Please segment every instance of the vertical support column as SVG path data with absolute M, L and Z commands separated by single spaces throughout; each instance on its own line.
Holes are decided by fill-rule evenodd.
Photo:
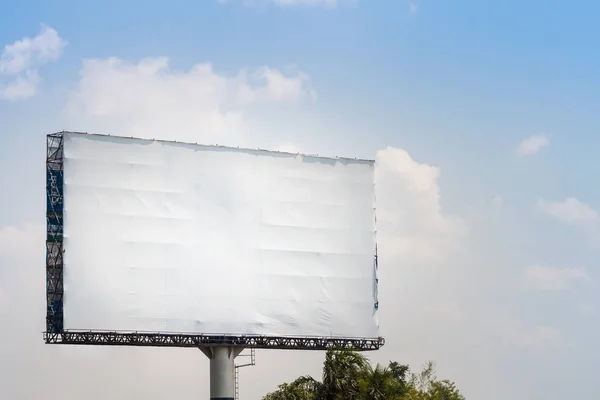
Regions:
M 222 346 L 224 347 L 215 347 L 201 348 L 201 351 L 210 359 L 210 400 L 235 400 L 235 359 L 241 352 L 244 348 Z
M 62 133 L 47 135 L 47 149 L 46 172 L 47 181 L 46 190 L 46 226 L 47 230 L 46 241 L 46 330 L 48 334 L 61 333 L 63 329 L 63 183 L 64 179 L 63 162 L 64 145 Z

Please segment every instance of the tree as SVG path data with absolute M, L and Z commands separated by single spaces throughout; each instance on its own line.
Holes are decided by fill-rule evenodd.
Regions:
M 370 365 L 367 359 L 360 353 L 347 349 L 336 349 L 327 351 L 323 368 L 322 382 L 319 400 L 348 400 L 359 399 L 359 382 Z
M 301 377 L 290 383 L 284 383 L 278 386 L 277 390 L 264 396 L 262 400 L 318 400 L 317 394 L 319 393 L 319 387 L 321 384 L 312 378 L 307 376 L 308 377 Z
M 362 400 L 400 400 L 406 392 L 406 384 L 401 380 L 397 379 L 395 372 L 390 366 L 386 367 L 379 365 L 373 368 L 369 365 L 366 371 L 364 371 L 359 381 L 360 393 L 359 398 Z
M 435 364 L 432 362 L 428 362 L 419 374 L 411 374 L 409 381 L 409 389 L 404 400 L 465 400 L 464 396 L 459 391 L 455 386 L 454 382 L 447 380 L 438 381 L 435 375 Z
M 262 400 L 465 400 L 453 382 L 446 380 L 438 380 L 435 374 L 435 364 L 431 362 L 426 365 L 420 373 L 411 373 L 409 367 L 395 362 L 390 362 L 387 368 L 377 364 L 374 368 L 362 354 L 348 349 L 331 349 L 326 352 L 321 383 L 310 376 L 299 377 L 295 381 L 279 385 L 277 390 L 266 395 Z

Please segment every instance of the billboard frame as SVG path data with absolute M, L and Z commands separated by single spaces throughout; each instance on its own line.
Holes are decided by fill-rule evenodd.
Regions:
M 221 346 L 247 348 L 297 350 L 325 350 L 331 348 L 351 348 L 358 351 L 377 350 L 386 343 L 383 337 L 373 338 L 305 337 L 245 335 L 186 334 L 150 332 L 80 331 L 64 330 L 63 319 L 63 183 L 63 156 L 64 144 L 63 137 L 64 133 L 88 134 L 81 132 L 63 131 L 47 135 L 46 178 L 46 223 L 47 227 L 46 248 L 46 298 L 47 302 L 46 329 L 43 335 L 45 344 L 166 347 L 191 347 L 196 348 Z M 378 268 L 377 249 L 375 255 L 375 268 Z M 378 300 L 374 307 L 379 308 Z M 110 135 L 96 135 L 100 136 L 116 136 Z

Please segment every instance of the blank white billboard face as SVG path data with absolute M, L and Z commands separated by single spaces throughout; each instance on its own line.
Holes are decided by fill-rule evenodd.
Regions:
M 378 338 L 377 299 L 377 275 L 374 260 L 375 248 L 374 166 L 370 161 L 330 159 L 280 153 L 69 133 L 64 138 L 64 330 L 160 332 L 164 333 Z

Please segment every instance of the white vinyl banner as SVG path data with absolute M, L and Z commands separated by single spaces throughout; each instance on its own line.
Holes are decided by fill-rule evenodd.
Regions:
M 377 338 L 379 334 L 377 312 L 377 273 L 375 263 L 374 163 L 370 161 L 317 157 L 265 151 L 72 133 L 64 134 L 64 329 L 71 330 L 236 335 L 259 335 L 312 337 Z

